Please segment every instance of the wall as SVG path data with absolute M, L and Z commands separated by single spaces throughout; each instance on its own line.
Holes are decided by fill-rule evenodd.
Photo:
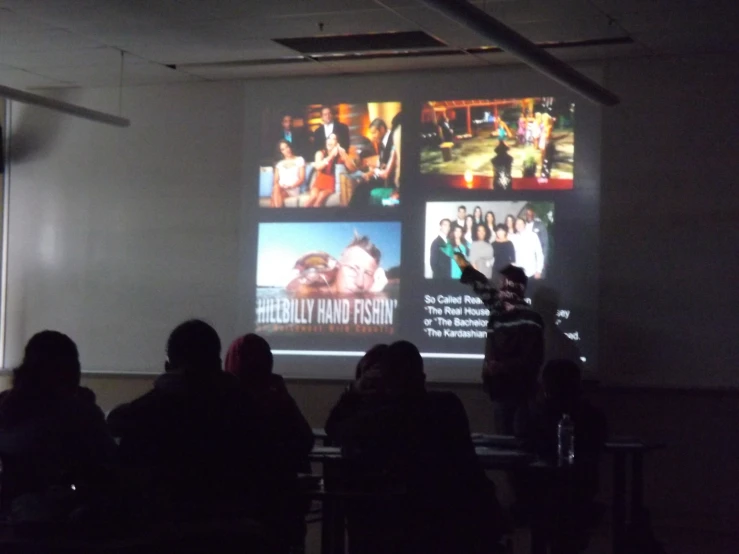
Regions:
M 131 89 L 123 98 L 136 123 L 125 131 L 39 109 L 25 109 L 13 104 L 9 210 L 8 295 L 7 299 L 5 368 L 19 361 L 24 343 L 32 333 L 44 328 L 55 328 L 77 339 L 86 371 L 158 371 L 164 363 L 164 344 L 174 322 L 197 316 L 206 318 L 232 337 L 237 321 L 232 299 L 237 297 L 241 167 L 243 128 L 241 115 L 244 99 L 241 85 L 232 83 L 182 88 L 154 87 Z M 114 111 L 115 90 L 69 91 L 67 100 Z
M 739 387 L 739 343 L 736 339 L 738 292 L 735 282 L 739 271 L 737 251 L 737 216 L 739 212 L 739 195 L 736 188 L 737 158 L 732 122 L 739 121 L 739 67 L 726 59 L 709 58 L 613 61 L 606 69 L 606 83 L 623 97 L 621 106 L 604 111 L 602 168 L 600 336 L 601 375 L 610 382 L 677 387 Z
M 101 338 L 112 335 L 136 341 L 140 353 L 130 358 L 130 368 L 157 369 L 169 327 L 158 322 L 202 314 L 215 322 L 224 336 L 236 333 L 236 313 L 223 299 L 237 292 L 236 262 L 238 206 L 228 200 L 238 185 L 242 119 L 225 106 L 244 104 L 242 84 L 211 84 L 133 89 L 126 92 L 126 110 L 138 123 L 125 134 L 35 110 L 15 112 L 11 195 L 6 367 L 18 361 L 25 338 L 41 327 L 57 327 L 77 338 L 88 368 L 105 370 L 115 365 L 115 344 Z M 603 111 L 602 175 L 600 376 L 606 384 L 719 388 L 739 386 L 735 307 L 737 303 L 736 219 L 739 214 L 739 196 L 730 189 L 737 166 L 733 140 L 738 69 L 718 58 L 684 60 L 619 60 L 606 65 L 606 83 L 624 98 L 621 107 Z M 614 430 L 666 441 L 670 449 L 653 456 L 648 467 L 648 497 L 657 517 L 726 530 L 737 501 L 737 396 L 731 392 L 601 388 L 594 396 L 609 412 Z M 342 385 L 333 383 L 300 382 L 290 386 L 314 426 L 321 426 Z M 135 396 L 150 387 L 149 377 L 89 377 L 86 382 L 96 390 L 105 409 Z M 458 387 L 475 430 L 491 429 L 489 404 L 477 387 Z M 68 97 L 92 106 L 115 109 L 112 91 L 79 91 Z M 178 291 L 216 290 L 214 295 L 191 294 L 186 304 L 166 291 L 176 275 Z M 75 263 L 60 263 L 59 257 L 93 263 L 93 271 L 74 271 Z M 454 87 L 453 73 L 426 76 Z M 78 309 L 93 296 L 97 310 Z

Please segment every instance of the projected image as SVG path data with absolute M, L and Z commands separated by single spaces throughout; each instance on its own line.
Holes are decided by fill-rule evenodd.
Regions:
M 399 204 L 399 190 L 401 171 L 401 104 L 396 102 L 298 106 L 286 109 L 268 108 L 262 112 L 259 190 L 259 205 L 264 208 L 303 208 L 393 206 Z
M 257 268 L 257 291 L 256 332 L 267 334 L 310 334 L 333 333 L 352 335 L 373 333 L 393 334 L 397 325 L 401 238 L 399 222 L 312 222 L 308 223 L 263 223 L 259 225 Z
M 521 266 L 529 279 L 541 279 L 545 277 L 548 264 L 553 251 L 554 202 L 503 201 L 470 203 L 450 202 L 431 202 L 426 204 L 425 241 L 425 278 L 430 279 L 460 279 L 461 270 L 454 259 L 454 253 L 462 253 L 478 271 L 490 278 L 498 278 L 502 269 L 511 264 Z
M 428 102 L 423 107 L 421 117 L 421 137 L 420 168 L 422 173 L 428 175 L 429 184 L 458 188 L 506 190 L 556 190 L 573 188 L 574 154 L 574 104 L 549 97 L 533 98 L 438 101 Z

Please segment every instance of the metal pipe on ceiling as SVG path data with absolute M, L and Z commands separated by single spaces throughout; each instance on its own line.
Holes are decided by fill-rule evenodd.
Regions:
M 0 85 L 0 97 L 27 104 L 41 107 L 100 123 L 106 124 L 118 127 L 126 127 L 130 126 L 130 120 L 125 118 L 79 106 L 48 97 L 35 94 L 29 92 Z
M 523 62 L 566 87 L 594 102 L 607 106 L 617 105 L 620 101 L 618 96 L 549 53 L 499 21 L 481 9 L 464 0 L 421 0 L 428 6 L 463 26 L 470 28 L 482 36 L 492 41 L 495 45 L 519 58 Z

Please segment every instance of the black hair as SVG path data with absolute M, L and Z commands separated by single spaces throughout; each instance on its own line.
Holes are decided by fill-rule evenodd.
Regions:
M 465 212 L 467 211 L 466 206 L 462 205 L 459 205 L 457 209 L 459 210 L 461 209 L 465 210 Z
M 29 389 L 51 392 L 64 388 L 75 388 L 79 386 L 81 375 L 81 371 L 77 346 L 71 338 L 61 332 L 50 330 L 44 330 L 34 335 L 28 342 L 25 348 L 23 361 L 19 367 L 14 370 L 13 379 L 13 386 L 18 388 Z
M 507 226 L 504 224 L 497 224 L 495 227 L 495 231 L 498 232 L 496 231 L 502 230 L 506 232 L 507 235 L 508 230 Z
M 397 127 L 402 126 L 403 118 L 403 112 L 401 111 L 395 115 L 391 121 L 391 127 L 394 131 Z
M 206 372 L 217 367 L 220 370 L 221 340 L 213 327 L 201 320 L 193 319 L 179 325 L 171 332 L 166 348 L 168 363 L 167 370 L 180 370 L 186 372 Z
M 294 155 L 294 152 L 293 147 L 291 143 L 285 139 L 280 139 L 277 144 L 277 153 L 281 155 L 280 146 L 283 144 L 287 145 L 293 153 Z
M 355 379 L 359 380 L 365 372 L 371 369 L 380 362 L 388 349 L 388 345 L 384 344 L 377 344 L 368 349 L 357 364 L 355 372 Z
M 425 378 L 423 360 L 417 347 L 412 342 L 402 340 L 392 343 L 386 350 L 381 363 L 383 378 L 387 390 L 402 394 L 423 392 Z
M 440 227 L 444 222 L 448 222 L 451 226 L 451 220 L 447 218 L 444 218 L 440 220 L 439 225 Z
M 481 223 L 477 224 L 475 224 L 473 229 L 472 232 L 472 240 L 474 241 L 478 240 L 477 235 L 479 228 L 483 228 L 485 232 L 485 239 L 483 240 L 488 240 L 490 237 L 490 231 L 485 224 Z
M 267 379 L 272 373 L 274 364 L 274 360 L 270 345 L 264 338 L 254 333 L 251 333 L 244 336 L 239 347 L 240 360 L 242 363 L 248 361 L 248 375 L 243 376 L 248 378 L 252 376 L 258 379 Z

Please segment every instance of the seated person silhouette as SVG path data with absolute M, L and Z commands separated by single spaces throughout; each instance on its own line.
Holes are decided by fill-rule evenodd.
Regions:
M 272 529 L 282 517 L 281 508 L 296 486 L 294 474 L 280 456 L 249 397 L 245 395 L 235 376 L 221 371 L 221 342 L 216 332 L 210 325 L 198 320 L 192 320 L 179 325 L 171 334 L 167 343 L 165 373 L 156 380 L 152 390 L 132 402 L 118 407 L 109 414 L 108 423 L 113 435 L 120 438 L 119 450 L 122 462 L 141 471 L 148 480 L 155 512 L 165 519 L 198 520 L 228 516 L 249 516 L 261 521 Z
M 72 491 L 72 486 L 81 490 L 87 485 L 96 487 L 105 467 L 114 461 L 116 446 L 106 427 L 104 414 L 96 404 L 94 392 L 80 386 L 81 371 L 77 347 L 69 337 L 56 331 L 47 330 L 34 335 L 27 343 L 22 364 L 13 371 L 13 388 L 0 394 L 0 454 L 3 463 L 2 500 L 3 510 L 13 507 L 14 502 L 35 497 L 35 503 L 51 500 L 47 494 L 54 490 Z
M 314 438 L 312 430 L 296 403 L 289 393 L 282 377 L 273 373 L 273 357 L 270 346 L 264 338 L 255 334 L 248 334 L 235 340 L 230 347 L 225 358 L 225 372 L 236 376 L 243 390 L 259 413 L 259 420 L 278 447 L 281 455 L 297 471 L 305 472 L 310 470 L 308 457 L 314 445 Z
M 314 445 L 313 431 L 288 391 L 282 377 L 273 373 L 273 355 L 268 342 L 257 334 L 248 334 L 235 340 L 230 347 L 225 358 L 225 372 L 236 376 L 243 390 L 257 413 L 257 420 L 274 444 L 278 456 L 292 473 L 311 473 L 311 467 L 308 457 Z M 305 525 L 305 514 L 310 506 L 310 502 L 297 501 L 294 506 L 285 508 L 290 511 L 285 517 L 285 533 L 290 533 L 290 544 L 298 547 L 304 544 L 306 530 Z
M 569 415 L 574 423 L 575 435 L 575 460 L 571 478 L 564 480 L 537 472 L 519 476 L 516 482 L 516 492 L 518 500 L 536 524 L 543 526 L 552 543 L 554 550 L 566 552 L 579 550 L 586 540 L 585 533 L 595 512 L 593 501 L 598 491 L 599 479 L 599 461 L 607 436 L 607 425 L 605 416 L 582 397 L 580 369 L 575 361 L 558 359 L 547 362 L 542 373 L 542 388 L 538 399 L 519 409 L 515 421 L 515 434 L 524 441 L 524 447 L 553 464 L 557 463 L 558 424 L 564 414 Z M 563 502 L 569 502 L 569 509 L 564 509 Z
M 416 347 L 409 342 L 399 341 L 387 347 L 374 365 L 362 369 L 360 378 L 341 398 L 326 422 L 327 437 L 343 448 L 350 470 L 349 479 L 369 487 L 373 491 L 381 491 L 383 485 L 400 486 L 405 493 L 387 497 L 377 496 L 352 501 L 348 507 L 347 518 L 351 553 L 450 552 L 466 553 L 494 552 L 503 530 L 502 519 L 492 483 L 487 480 L 476 458 L 466 414 L 460 400 L 449 392 L 426 392 L 422 358 Z

